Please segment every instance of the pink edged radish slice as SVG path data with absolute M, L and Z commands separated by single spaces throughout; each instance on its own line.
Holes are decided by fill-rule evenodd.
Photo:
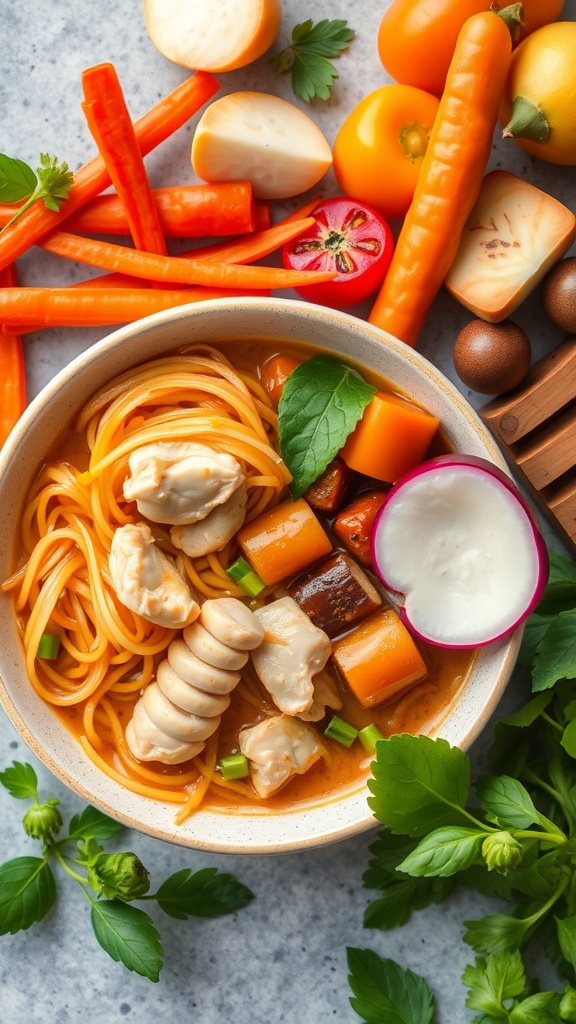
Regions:
M 431 459 L 400 479 L 390 491 L 375 520 L 371 537 L 373 566 L 387 589 L 397 596 L 399 613 L 408 627 L 423 640 L 440 646 L 464 648 L 481 646 L 506 636 L 522 623 L 538 602 L 548 578 L 548 554 L 533 511 L 511 479 L 501 470 L 485 459 L 463 455 L 446 455 Z

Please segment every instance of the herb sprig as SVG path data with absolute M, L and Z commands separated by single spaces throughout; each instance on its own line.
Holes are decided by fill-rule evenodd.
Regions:
M 292 88 L 295 95 L 308 102 L 316 98 L 329 100 L 335 82 L 338 77 L 338 72 L 330 58 L 336 58 L 347 49 L 355 34 L 354 30 L 350 28 L 347 21 L 342 19 L 324 19 L 316 23 L 309 19 L 293 27 L 291 35 L 291 43 L 271 58 L 272 67 L 280 74 L 290 72 Z
M 3 230 L 20 218 L 25 211 L 38 200 L 43 200 L 46 207 L 51 210 L 58 211 L 61 204 L 67 197 L 73 182 L 73 176 L 68 167 L 67 163 L 59 161 L 56 157 L 42 153 L 36 171 L 23 161 L 0 153 L 0 203 L 14 203 L 26 200 L 9 221 L 4 225 Z
M 210 867 L 193 872 L 188 867 L 166 878 L 154 894 L 150 893 L 149 873 L 137 855 L 131 852 L 107 853 L 101 844 L 115 837 L 124 827 L 90 805 L 70 819 L 68 833 L 64 838 L 57 838 L 63 825 L 57 798 L 39 801 L 37 777 L 32 765 L 13 761 L 13 765 L 0 773 L 0 782 L 14 798 L 32 801 L 23 818 L 23 826 L 28 835 L 42 842 L 42 856 L 19 856 L 0 865 L 0 935 L 25 930 L 45 918 L 56 902 L 58 887 L 52 865 L 59 866 L 66 875 L 81 886 L 90 906 L 90 919 L 96 939 L 112 959 L 154 982 L 158 981 L 163 962 L 163 951 L 160 936 L 151 917 L 132 903 L 136 900 L 155 902 L 168 915 L 181 921 L 190 917 L 211 918 L 231 913 L 245 906 L 253 897 L 252 892 L 231 875 Z

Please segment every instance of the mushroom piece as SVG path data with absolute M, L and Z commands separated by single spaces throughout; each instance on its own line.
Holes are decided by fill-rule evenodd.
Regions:
M 257 609 L 254 614 L 265 630 L 264 640 L 251 654 L 255 671 L 277 706 L 284 714 L 295 715 L 311 710 L 314 700 L 314 677 L 325 665 L 331 653 L 331 643 L 325 632 L 315 626 L 292 598 L 287 595 Z
M 109 568 L 112 584 L 121 603 L 134 612 L 155 624 L 175 629 L 184 627 L 195 620 L 200 612 L 200 608 L 183 576 L 179 573 L 173 561 L 156 546 L 149 526 L 143 522 L 119 527 L 113 535 L 109 557 Z
M 303 774 L 318 760 L 322 753 L 322 746 L 313 728 L 301 720 L 281 714 L 271 717 L 255 725 L 241 730 L 239 738 L 240 750 L 251 763 L 252 784 L 260 797 L 267 798 L 283 786 L 296 774 Z
M 247 498 L 246 488 L 242 483 L 222 504 L 215 507 L 203 518 L 196 522 L 173 526 L 169 532 L 173 545 L 190 557 L 196 558 L 212 552 L 219 551 L 228 543 L 244 523 Z
M 244 475 L 239 462 L 232 456 L 196 442 L 159 442 L 137 448 L 130 454 L 128 462 L 130 474 L 124 482 L 123 493 L 127 501 L 135 501 L 141 515 L 154 522 L 172 525 L 181 525 L 200 521 L 214 508 L 224 503 L 244 481 Z

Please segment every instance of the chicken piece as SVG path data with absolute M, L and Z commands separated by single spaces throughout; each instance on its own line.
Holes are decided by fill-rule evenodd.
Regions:
M 186 742 L 170 736 L 157 727 L 150 719 L 144 707 L 142 698 L 135 705 L 132 718 L 126 728 L 125 738 L 128 746 L 134 757 L 140 761 L 156 761 L 166 764 L 180 764 L 198 755 L 204 747 L 204 742 Z
M 225 644 L 239 651 L 251 651 L 260 645 L 264 638 L 264 629 L 251 609 L 235 598 L 219 598 L 203 602 L 201 612 L 200 621 L 211 634 Z
M 171 540 L 175 546 L 189 556 L 196 558 L 215 551 L 220 551 L 236 533 L 244 523 L 247 498 L 246 487 L 241 483 L 226 501 L 212 509 L 205 517 L 196 522 L 173 526 L 170 531 Z
M 264 641 L 253 651 L 251 656 L 256 673 L 280 710 L 289 715 L 297 715 L 310 710 L 314 701 L 314 677 L 325 665 L 331 652 L 331 643 L 327 635 L 314 625 L 291 597 L 285 596 L 259 608 L 254 613 L 265 631 Z
M 294 775 L 306 772 L 321 756 L 322 748 L 314 729 L 299 719 L 284 715 L 276 715 L 241 731 L 239 737 L 240 750 L 251 763 L 252 782 L 258 795 L 263 798 L 269 797 L 288 782 Z
M 199 521 L 216 507 L 224 503 L 245 480 L 241 465 L 233 456 L 219 452 L 209 446 L 193 442 L 158 442 L 135 449 L 129 457 L 130 476 L 124 481 L 123 492 L 127 501 L 135 500 L 140 514 L 151 521 L 171 525 L 182 525 Z
M 113 587 L 122 604 L 147 620 L 159 625 L 175 629 L 185 627 L 196 619 L 201 608 L 194 598 L 186 581 L 176 568 L 172 560 L 156 546 L 149 525 L 142 523 L 126 525 L 117 529 L 113 535 L 109 557 L 109 568 Z
M 297 717 L 304 721 L 311 722 L 321 721 L 325 716 L 327 708 L 335 711 L 342 708 L 342 700 L 338 692 L 336 681 L 327 671 L 321 670 L 313 677 L 314 691 L 313 703 L 308 710 L 300 713 Z
M 220 722 L 220 716 L 214 716 L 209 718 L 195 715 L 176 706 L 165 696 L 156 682 L 152 682 L 146 688 L 141 699 L 149 719 L 161 730 L 171 737 L 190 743 L 204 741 L 217 729 Z

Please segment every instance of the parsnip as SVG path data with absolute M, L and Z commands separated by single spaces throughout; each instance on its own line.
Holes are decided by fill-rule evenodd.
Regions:
M 145 13 L 147 30 L 153 43 L 162 54 L 177 64 L 191 69 L 218 72 L 230 71 L 243 67 L 260 57 L 273 43 L 279 30 L 282 16 L 281 0 L 145 0 Z
M 551 196 L 524 180 L 508 172 L 495 170 L 485 176 L 480 193 L 462 232 L 458 251 L 444 282 L 447 289 L 460 303 L 484 320 L 495 323 L 505 320 L 529 294 L 550 268 L 567 250 L 576 236 L 576 218 L 570 210 Z
M 250 181 L 255 197 L 263 199 L 279 199 L 299 195 L 315 185 L 331 165 L 332 156 L 329 144 L 313 120 L 292 103 L 270 94 L 248 91 L 232 93 L 222 97 L 208 106 L 199 121 L 192 142 L 191 160 L 195 173 L 207 182 L 220 182 L 240 179 Z

